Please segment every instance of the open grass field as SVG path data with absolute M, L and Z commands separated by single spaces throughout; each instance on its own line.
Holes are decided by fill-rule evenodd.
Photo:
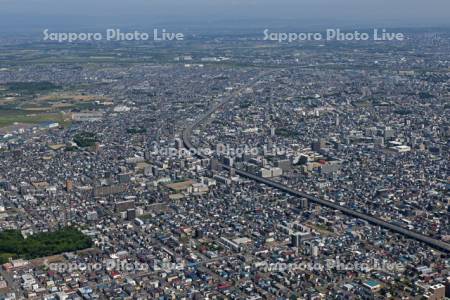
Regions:
M 0 110 L 0 127 L 4 127 L 12 125 L 15 123 L 36 124 L 47 121 L 54 121 L 64 125 L 68 121 L 68 117 L 62 113 L 56 112 L 55 113 L 51 112 L 32 112 L 20 110 Z

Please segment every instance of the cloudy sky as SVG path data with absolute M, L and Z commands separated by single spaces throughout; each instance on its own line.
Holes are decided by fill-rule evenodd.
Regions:
M 223 22 L 231 21 L 258 20 L 262 22 L 269 20 L 294 22 L 300 26 L 307 25 L 339 26 L 343 23 L 359 26 L 373 25 L 386 26 L 424 26 L 450 25 L 449 17 L 450 5 L 450 0 L 0 0 L 0 24 L 4 27 L 6 22 L 12 26 L 24 26 L 28 24 L 45 27 L 46 23 L 53 25 L 72 25 L 78 22 L 85 25 L 117 22 L 128 23 L 139 22 L 143 23 L 160 22 L 195 22 L 199 24 L 218 21 Z

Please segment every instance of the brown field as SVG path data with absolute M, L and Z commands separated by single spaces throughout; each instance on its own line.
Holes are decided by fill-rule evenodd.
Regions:
M 14 103 L 17 99 L 14 97 L 7 97 L 5 98 L 0 98 L 0 105 L 4 105 Z
M 64 100 L 80 102 L 104 101 L 109 101 L 111 100 L 106 97 L 102 96 L 90 95 L 80 95 L 68 93 L 53 93 L 48 95 L 42 96 L 37 98 L 36 101 L 59 101 Z

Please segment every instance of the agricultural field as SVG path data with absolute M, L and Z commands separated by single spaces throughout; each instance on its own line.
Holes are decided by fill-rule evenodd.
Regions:
M 60 87 L 49 82 L 14 82 L 0 85 L 0 127 L 4 127 L 12 125 L 16 123 L 35 124 L 47 121 L 59 122 L 61 124 L 66 124 L 70 120 L 69 111 L 76 110 L 91 109 L 97 106 L 112 101 L 106 97 L 86 94 L 81 91 L 73 90 L 64 90 Z

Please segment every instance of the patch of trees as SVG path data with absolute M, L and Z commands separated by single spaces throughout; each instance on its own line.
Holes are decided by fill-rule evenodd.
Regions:
M 147 130 L 145 128 L 137 127 L 132 127 L 134 128 L 129 128 L 127 129 L 127 133 L 132 134 L 141 134 L 146 133 Z
M 52 232 L 38 233 L 30 236 L 24 239 L 20 231 L 16 230 L 6 230 L 0 233 L 0 263 L 4 263 L 7 262 L 9 257 L 16 258 L 32 259 L 42 257 L 80 250 L 88 248 L 93 245 L 92 240 L 88 237 L 84 235 L 78 230 L 72 227 L 65 227 L 65 228 Z
M 54 90 L 60 87 L 50 82 L 46 81 L 41 81 L 43 82 L 13 82 L 7 83 L 8 90 L 14 92 L 30 93 Z
M 94 146 L 97 141 L 98 143 L 98 140 L 95 134 L 90 132 L 83 132 L 76 134 L 73 139 L 73 140 L 77 145 L 78 147 L 82 147 L 82 148 Z

